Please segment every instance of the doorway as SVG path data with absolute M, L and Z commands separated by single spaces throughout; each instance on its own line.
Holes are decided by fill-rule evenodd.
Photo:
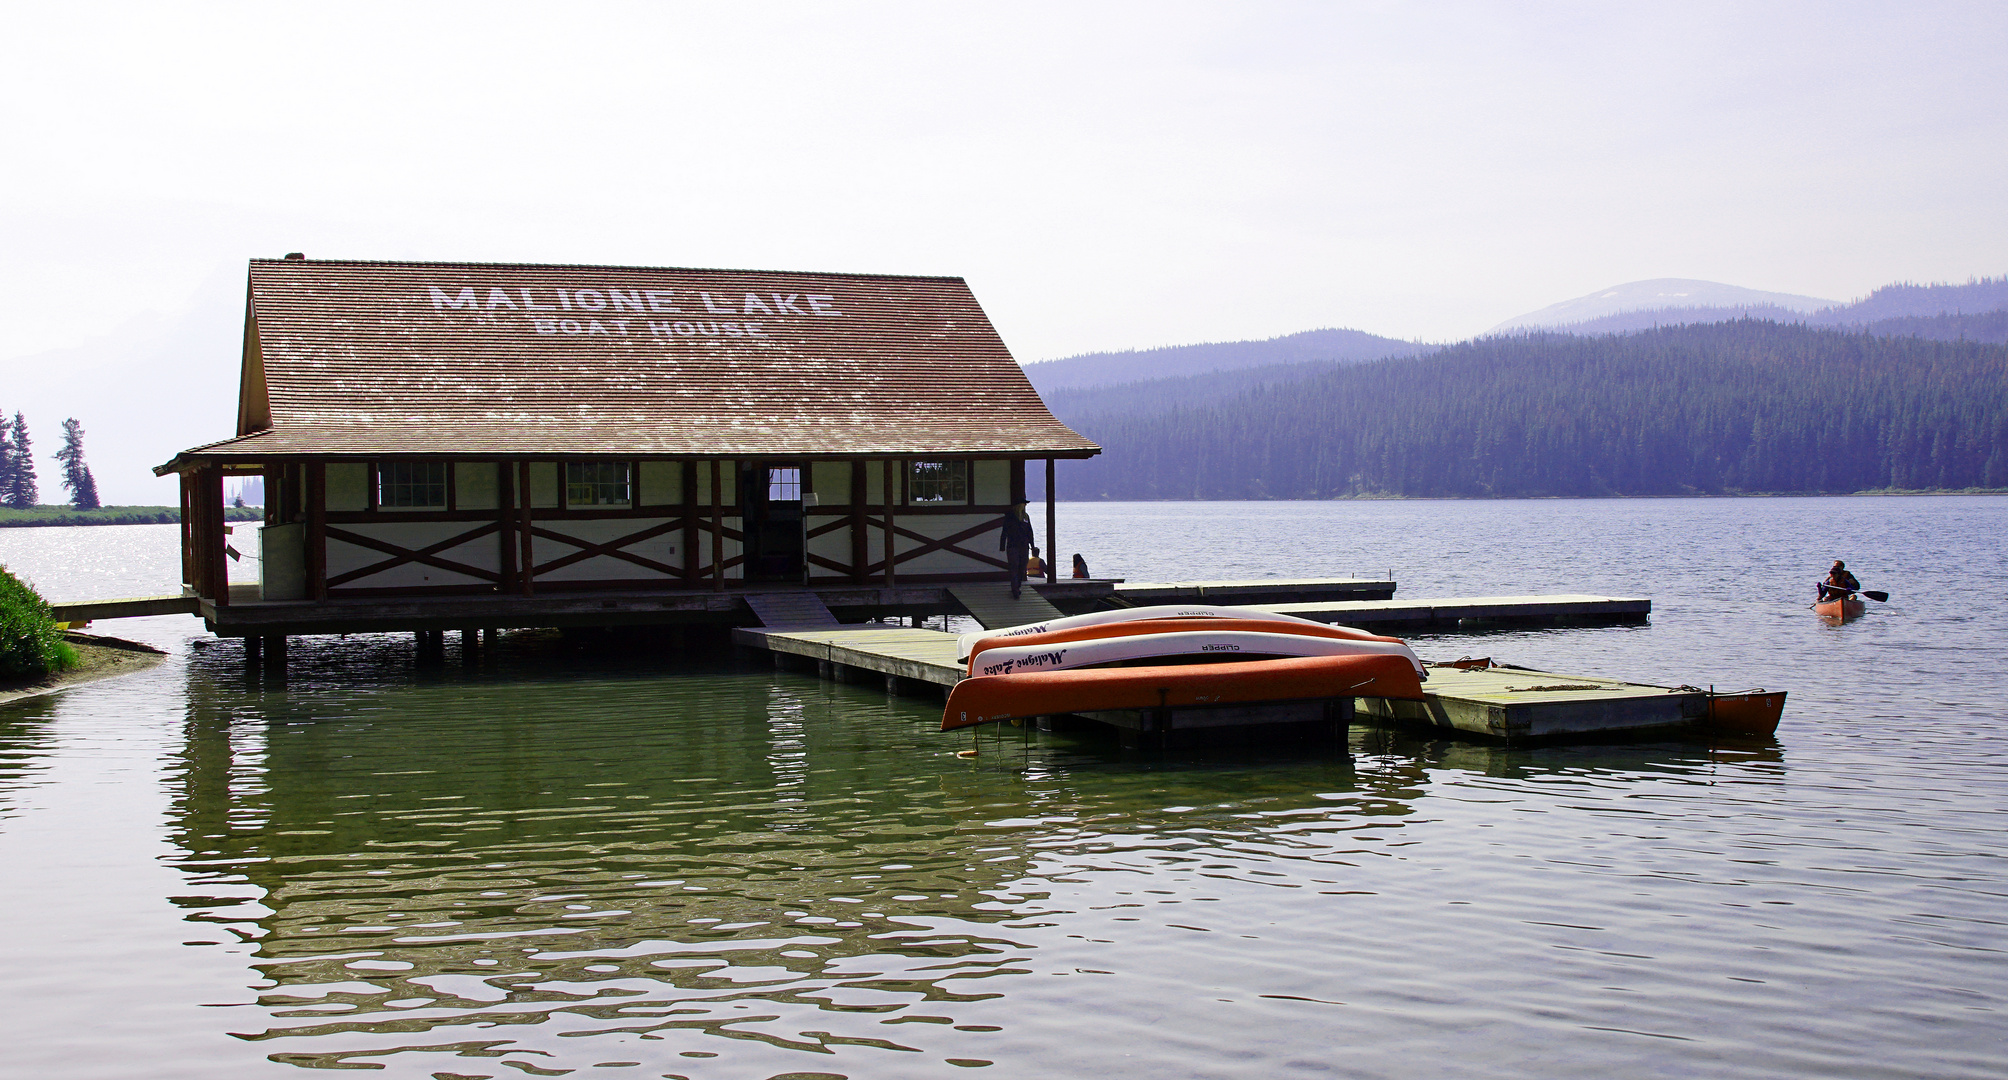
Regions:
M 804 469 L 798 464 L 752 463 L 741 468 L 741 504 L 745 511 L 746 561 L 749 582 L 805 582 L 805 545 L 802 481 Z

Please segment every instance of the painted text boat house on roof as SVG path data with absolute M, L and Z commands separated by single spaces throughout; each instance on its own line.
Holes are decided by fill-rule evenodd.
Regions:
M 1006 580 L 999 521 L 1025 494 L 1026 461 L 1091 456 L 1100 449 L 1053 418 L 964 283 L 958 278 L 607 267 L 287 260 L 251 262 L 236 437 L 185 451 L 158 470 L 182 476 L 184 580 L 205 606 L 228 607 L 222 478 L 262 473 L 267 490 L 260 591 L 237 599 L 332 604 L 351 598 L 518 598 L 552 594 L 740 590 L 753 586 L 876 586 Z

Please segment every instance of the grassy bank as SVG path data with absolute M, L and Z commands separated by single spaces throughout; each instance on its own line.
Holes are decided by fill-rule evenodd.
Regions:
M 179 523 L 179 508 L 168 506 L 108 506 L 83 512 L 64 505 L 42 505 L 25 510 L 0 507 L 0 528 L 13 527 L 160 524 Z M 258 507 L 232 507 L 225 510 L 226 521 L 254 521 L 263 518 L 263 509 Z
M 0 567 L 0 687 L 14 680 L 35 680 L 76 666 L 79 658 L 75 649 L 64 640 L 63 633 L 52 620 L 49 607 L 40 595 L 5 569 Z

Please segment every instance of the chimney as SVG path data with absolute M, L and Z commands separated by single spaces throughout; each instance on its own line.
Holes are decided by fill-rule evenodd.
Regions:
M 285 255 L 284 259 L 290 261 L 304 261 L 305 257 L 303 253 L 299 252 L 292 252 Z

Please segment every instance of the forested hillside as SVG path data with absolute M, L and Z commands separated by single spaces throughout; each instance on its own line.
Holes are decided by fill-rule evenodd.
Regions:
M 1743 319 L 1604 337 L 1543 334 L 1479 339 L 1419 358 L 1327 366 L 1314 378 L 1267 384 L 1204 404 L 1135 410 L 1062 411 L 1061 418 L 1106 448 L 1099 459 L 1061 463 L 1060 493 L 1066 498 L 1153 499 L 1325 498 L 1364 495 L 1511 497 L 1815 492 L 2008 487 L 2008 346 L 1876 336 Z
M 1428 348 L 1420 343 L 1391 339 L 1351 329 L 1319 329 L 1263 340 L 1221 342 L 1091 354 L 1023 365 L 1027 376 L 1042 394 L 1064 388 L 1082 388 L 1267 366 L 1326 361 L 1360 361 L 1415 354 Z

